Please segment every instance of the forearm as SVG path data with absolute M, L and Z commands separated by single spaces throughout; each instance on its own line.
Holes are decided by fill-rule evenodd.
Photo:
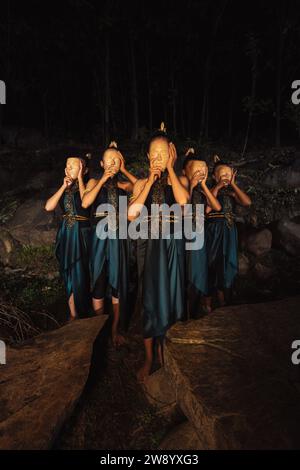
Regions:
M 213 194 L 205 184 L 204 186 L 203 184 L 202 189 L 207 199 L 207 201 L 211 208 L 216 211 L 220 211 L 221 209 L 221 205 L 214 194 Z
M 211 192 L 214 197 L 217 198 L 218 194 L 219 188 L 218 186 L 214 186 L 216 187 L 212 188 Z
M 190 187 L 189 194 L 188 203 L 191 203 L 192 199 L 192 195 L 193 193 L 194 187 Z
M 217 184 L 214 188 L 210 191 L 213 197 L 217 199 L 218 193 L 218 192 L 220 188 Z M 206 214 L 208 214 L 213 210 L 211 206 L 209 201 L 208 200 L 208 204 L 206 208 Z
M 183 205 L 187 203 L 189 199 L 189 192 L 183 187 L 178 178 L 173 168 L 172 168 L 168 170 L 174 196 L 175 199 L 178 204 Z
M 129 170 L 124 169 L 122 173 L 123 173 L 132 184 L 135 184 L 137 180 L 137 179 L 133 174 L 128 171 Z
M 83 208 L 87 208 L 92 205 L 96 198 L 98 194 L 102 187 L 103 187 L 104 183 L 102 179 L 100 179 L 96 185 L 90 190 L 85 192 L 82 199 L 82 206 Z
M 78 179 L 79 187 L 80 197 L 82 201 L 83 199 L 84 193 L 86 189 L 86 187 L 84 183 L 82 178 L 80 176 Z
M 147 181 L 143 189 L 137 197 L 129 204 L 128 211 L 128 218 L 133 220 L 133 219 L 137 218 L 140 213 L 140 205 L 144 205 L 152 185 L 151 182 Z
M 54 211 L 61 197 L 65 190 L 65 188 L 63 184 L 53 196 L 52 196 L 46 201 L 45 208 L 46 211 Z
M 234 183 L 231 185 L 233 189 L 237 199 L 240 204 L 244 206 L 250 206 L 251 204 L 251 200 L 249 196 L 243 191 Z

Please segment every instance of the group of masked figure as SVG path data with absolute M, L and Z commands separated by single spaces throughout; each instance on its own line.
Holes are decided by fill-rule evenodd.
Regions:
M 67 157 L 63 184 L 46 202 L 45 209 L 52 212 L 59 204 L 63 213 L 56 240 L 56 254 L 66 290 L 71 320 L 88 315 L 91 310 L 96 314 L 104 314 L 105 298 L 111 299 L 112 309 L 112 325 L 111 338 L 114 346 L 121 346 L 125 340 L 119 329 L 128 323 L 128 297 L 130 273 L 129 256 L 133 242 L 129 236 L 120 238 L 118 222 L 114 228 L 114 237 L 105 236 L 106 225 L 99 222 L 107 219 L 107 211 L 100 209 L 110 204 L 118 215 L 121 196 L 129 195 L 126 213 L 128 223 L 140 220 L 143 206 L 147 209 L 148 237 L 135 240 L 138 288 L 145 350 L 145 362 L 136 375 L 141 383 L 150 375 L 155 352 L 161 365 L 163 365 L 163 341 L 168 329 L 175 323 L 186 318 L 187 306 L 191 301 L 191 296 L 197 294 L 201 297 L 201 310 L 205 313 L 211 313 L 213 297 L 221 306 L 225 304 L 224 292 L 231 287 L 238 270 L 238 256 L 237 231 L 234 219 L 234 204 L 251 205 L 250 197 L 235 183 L 236 173 L 230 165 L 216 158 L 212 174 L 214 185 L 211 189 L 207 186 L 208 168 L 206 161 L 190 149 L 186 152 L 180 176 L 175 172 L 174 167 L 177 157 L 176 148 L 169 139 L 163 125 L 150 139 L 148 149 L 149 172 L 147 178 L 138 179 L 126 169 L 124 158 L 113 141 L 105 151 L 100 161 L 103 172 L 100 178 L 88 178 L 88 157 Z M 197 207 L 203 207 L 204 221 L 202 228 L 203 238 L 200 248 L 187 250 L 185 236 L 177 236 L 176 217 L 169 214 L 152 215 L 152 204 L 170 206 L 177 204 L 181 208 L 183 217 L 191 217 L 194 224 L 197 217 Z M 164 218 L 168 218 L 169 235 L 165 237 L 161 228 Z M 158 228 L 158 235 L 151 237 L 151 225 L 155 223 Z M 188 216 L 186 208 L 189 204 L 192 209 Z

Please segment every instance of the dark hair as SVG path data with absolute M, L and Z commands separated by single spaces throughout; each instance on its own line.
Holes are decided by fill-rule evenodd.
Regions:
M 88 168 L 92 157 L 90 153 L 88 153 L 83 156 L 77 155 L 70 155 L 66 157 L 66 161 L 67 160 L 70 158 L 78 159 L 82 161 L 85 165 L 86 168 Z
M 205 158 L 200 156 L 201 155 L 189 154 L 190 155 L 186 156 L 183 162 L 183 169 L 185 169 L 187 165 L 190 161 L 205 161 L 203 162 L 207 163 Z
M 85 163 L 86 168 L 90 168 L 89 167 L 91 160 L 92 156 L 91 153 L 88 153 L 86 154 L 82 157 L 79 158 Z
M 215 174 L 216 170 L 219 166 L 226 166 L 231 167 L 228 162 L 227 162 L 223 160 L 217 160 L 219 161 L 215 162 L 212 173 Z
M 169 144 L 170 140 L 167 134 L 166 129 L 163 122 L 162 121 L 160 128 L 161 129 L 156 130 L 151 136 L 148 145 L 148 149 L 149 149 L 152 142 L 157 139 L 161 138 L 166 139 Z
M 119 149 L 118 150 L 118 145 L 116 141 L 111 141 L 106 147 L 103 152 L 101 159 L 102 160 L 104 155 L 107 150 L 114 150 L 118 151 Z
M 107 147 L 106 147 L 104 151 L 113 149 L 118 151 L 118 145 L 116 141 L 111 141 Z

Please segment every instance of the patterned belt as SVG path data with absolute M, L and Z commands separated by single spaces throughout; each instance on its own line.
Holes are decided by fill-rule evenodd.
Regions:
M 205 217 L 204 213 L 202 216 L 202 214 L 198 215 L 197 213 L 197 215 L 193 214 L 187 214 L 183 215 L 183 218 L 186 219 L 204 219 Z
M 93 218 L 98 218 L 107 217 L 112 217 L 116 216 L 117 220 L 119 217 L 119 212 L 109 211 L 103 212 L 97 212 L 93 214 Z
M 93 217 L 96 218 L 104 217 L 110 214 L 109 213 L 108 211 L 106 212 L 97 212 L 93 214 Z
M 84 216 L 74 214 L 70 214 L 66 213 L 68 214 L 63 214 L 63 218 L 66 220 L 66 224 L 68 228 L 70 228 L 74 225 L 76 221 L 89 221 L 89 218 Z
M 234 222 L 234 217 L 233 213 L 230 212 L 226 213 L 218 213 L 212 212 L 206 215 L 208 216 L 205 216 L 209 219 L 218 218 L 225 218 L 227 226 L 230 228 L 233 226 Z
M 211 212 L 205 216 L 208 218 L 225 218 L 225 214 L 223 213 L 217 213 Z
M 63 214 L 63 218 L 64 218 L 76 221 L 88 221 L 89 219 L 89 218 L 84 216 L 73 214 Z
M 169 220 L 173 221 L 176 220 L 180 220 L 181 218 L 182 217 L 173 214 L 167 215 L 157 214 L 159 215 L 147 215 L 143 217 L 143 220 Z

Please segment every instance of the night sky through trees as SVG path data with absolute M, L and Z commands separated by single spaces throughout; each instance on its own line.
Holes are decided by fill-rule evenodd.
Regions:
M 106 1 L 66 0 L 62 2 L 20 2 L 5 0 L 1 3 L 0 36 L 0 78 L 7 83 L 7 106 L 2 110 L 1 125 L 37 128 L 47 136 L 75 136 L 86 140 L 96 135 L 99 141 L 106 141 L 113 137 L 138 139 L 142 128 L 155 129 L 164 119 L 170 131 L 179 137 L 234 142 L 243 142 L 251 113 L 250 140 L 271 145 L 298 140 L 297 124 L 289 109 L 292 82 L 300 73 L 299 24 L 300 6 L 298 1 L 250 1 L 220 0 L 154 1 L 114 0 Z

